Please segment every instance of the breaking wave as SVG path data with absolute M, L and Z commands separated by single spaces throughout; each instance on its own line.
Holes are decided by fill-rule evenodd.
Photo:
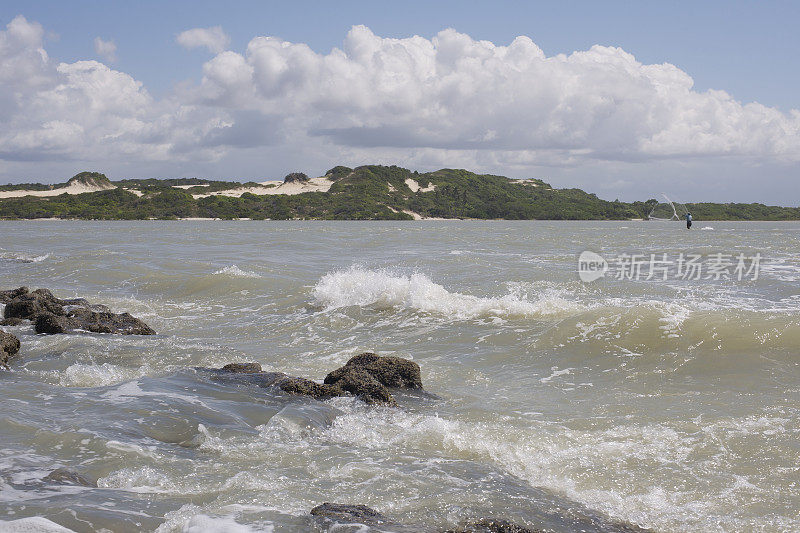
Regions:
M 262 278 L 257 272 L 242 270 L 236 264 L 227 266 L 214 272 L 213 275 L 225 275 L 233 277 L 248 278 Z
M 384 270 L 372 270 L 354 266 L 346 270 L 329 273 L 322 277 L 312 290 L 312 295 L 318 303 L 329 309 L 354 306 L 382 309 L 402 308 L 424 313 L 436 314 L 463 320 L 484 317 L 543 317 L 573 314 L 582 311 L 584 306 L 555 294 L 543 295 L 533 301 L 515 291 L 499 297 L 482 297 L 450 291 L 429 279 L 424 273 L 414 273 L 407 276 Z
M 9 262 L 22 263 L 38 263 L 43 261 L 49 258 L 51 254 L 47 254 L 36 256 L 10 252 L 2 252 L 0 255 L 0 260 Z

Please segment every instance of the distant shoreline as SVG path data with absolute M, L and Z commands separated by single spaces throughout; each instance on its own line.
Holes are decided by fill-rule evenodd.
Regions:
M 461 169 L 443 169 L 423 174 L 396 166 L 367 165 L 355 168 L 336 166 L 317 178 L 298 172 L 290 173 L 284 179 L 242 183 L 195 178 L 110 180 L 100 172 L 81 172 L 63 184 L 47 185 L 33 183 L 0 186 L 0 219 L 29 220 L 40 219 L 121 220 L 430 220 L 606 220 L 643 221 L 649 219 L 670 219 L 690 211 L 696 221 L 753 220 L 773 221 L 800 220 L 800 208 L 736 203 L 694 203 L 673 205 L 653 199 L 629 202 L 609 201 L 579 189 L 557 189 L 539 179 L 513 179 L 501 176 L 474 173 Z

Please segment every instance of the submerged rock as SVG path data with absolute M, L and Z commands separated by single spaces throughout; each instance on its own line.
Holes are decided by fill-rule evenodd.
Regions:
M 276 387 L 286 393 L 291 394 L 308 396 L 319 400 L 323 400 L 344 395 L 340 388 L 322 384 L 300 377 L 292 376 L 279 372 L 263 372 L 259 363 L 251 362 L 247 363 L 231 363 L 216 371 L 225 374 L 237 374 L 242 375 L 236 380 L 264 387 Z
M 322 400 L 338 396 L 354 396 L 366 403 L 393 406 L 398 405 L 389 388 L 422 389 L 419 365 L 411 361 L 396 357 L 382 357 L 372 353 L 364 353 L 350 359 L 346 365 L 328 374 L 322 384 L 308 379 L 275 372 L 263 372 L 259 363 L 233 363 L 226 365 L 216 371 L 228 374 L 247 374 L 246 381 L 261 386 L 274 386 L 289 394 L 303 395 Z
M 357 523 L 367 525 L 380 525 L 389 522 L 382 514 L 364 505 L 354 505 L 331 503 L 326 502 L 311 509 L 310 514 L 317 517 L 326 518 L 335 522 Z
M 7 366 L 7 362 L 10 357 L 18 353 L 20 346 L 20 342 L 17 337 L 0 329 L 0 367 L 4 367 Z
M 65 468 L 58 468 L 50 473 L 42 479 L 45 482 L 50 483 L 76 485 L 91 487 L 97 487 L 97 483 L 76 472 L 76 471 Z
M 63 333 L 77 329 L 98 333 L 153 335 L 155 331 L 139 319 L 127 313 L 112 313 L 105 305 L 93 305 L 83 298 L 65 299 L 57 299 L 48 289 L 38 289 L 30 293 L 25 286 L 11 291 L 0 291 L 0 302 L 5 302 L 4 316 L 5 320 L 30 320 L 34 322 L 36 333 L 53 334 Z
M 244 363 L 231 363 L 226 365 L 220 369 L 225 372 L 236 373 L 244 373 L 249 374 L 262 372 L 262 368 L 259 363 L 249 362 Z
M 498 519 L 483 519 L 469 524 L 457 529 L 449 529 L 443 533 L 543 533 L 545 530 L 537 529 L 533 529 L 512 523 L 506 520 Z

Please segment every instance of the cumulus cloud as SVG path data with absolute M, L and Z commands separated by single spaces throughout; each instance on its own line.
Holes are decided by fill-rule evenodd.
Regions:
M 98 36 L 94 40 L 94 45 L 95 53 L 102 58 L 111 63 L 116 62 L 116 55 L 117 47 L 113 40 L 109 40 L 107 41 Z
M 621 48 L 597 46 L 570 54 L 547 56 L 529 37 L 518 37 L 505 47 L 448 29 L 429 39 L 417 36 L 401 39 L 379 37 L 363 25 L 351 28 L 341 47 L 319 54 L 305 44 L 288 42 L 274 37 L 254 37 L 242 52 L 226 50 L 230 41 L 220 27 L 191 29 L 178 35 L 177 42 L 186 48 L 205 47 L 216 55 L 202 65 L 202 81 L 181 86 L 170 95 L 155 100 L 134 77 L 96 61 L 54 62 L 44 50 L 42 27 L 19 16 L 0 32 L 0 161 L 80 158 L 101 165 L 106 161 L 247 161 L 257 166 L 253 150 L 279 146 L 282 154 L 312 152 L 342 163 L 338 155 L 361 161 L 398 162 L 504 170 L 634 161 L 652 161 L 744 157 L 751 163 L 800 160 L 800 111 L 783 112 L 757 103 L 740 103 L 723 90 L 696 91 L 690 76 L 672 64 L 646 65 Z
M 588 50 L 548 57 L 529 37 L 517 37 L 508 47 L 477 40 L 449 28 L 430 40 L 419 37 L 392 39 L 379 37 L 363 26 L 355 26 L 347 35 L 343 48 L 319 55 L 303 43 L 290 43 L 269 36 L 252 39 L 243 55 L 226 52 L 207 63 L 201 90 L 210 105 L 238 107 L 246 94 L 246 105 L 270 113 L 280 112 L 305 131 L 347 146 L 493 150 L 541 156 L 549 160 L 560 157 L 565 163 L 576 159 L 627 160 L 697 156 L 744 155 L 800 159 L 800 112 L 785 113 L 756 103 L 741 104 L 724 91 L 694 91 L 691 77 L 672 64 L 645 65 L 620 48 L 595 46 Z
M 219 53 L 223 51 L 228 47 L 230 40 L 228 36 L 220 26 L 206 28 L 195 28 L 181 32 L 176 38 L 177 43 L 187 49 L 199 48 L 203 47 L 212 53 Z

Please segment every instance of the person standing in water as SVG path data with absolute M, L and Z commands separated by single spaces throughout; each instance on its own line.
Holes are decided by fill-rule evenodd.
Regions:
M 687 212 L 685 216 L 686 221 L 686 225 L 687 229 L 691 229 L 692 223 L 692 216 L 690 212 Z

